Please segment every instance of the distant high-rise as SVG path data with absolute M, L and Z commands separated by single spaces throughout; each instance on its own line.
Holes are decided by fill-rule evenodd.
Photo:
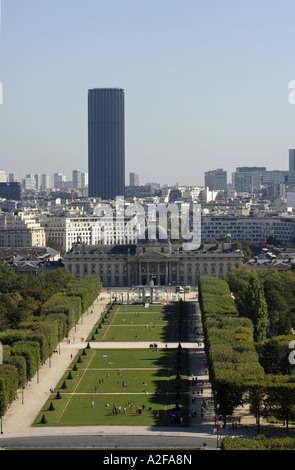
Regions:
M 83 188 L 88 187 L 88 173 L 82 172 L 81 175 L 81 187 Z
M 250 193 L 260 188 L 263 180 L 263 176 L 266 172 L 266 167 L 237 167 L 235 172 L 232 173 L 232 180 L 233 188 L 238 192 L 243 192 Z
M 15 173 L 9 173 L 8 181 L 12 183 L 12 182 L 16 182 L 18 181 L 17 176 Z
M 88 173 L 89 197 L 99 197 L 105 200 L 114 199 L 118 196 L 124 196 L 125 180 L 125 121 L 124 90 L 118 88 L 114 89 L 106 88 L 101 89 L 92 89 L 88 91 Z
M 222 190 L 226 191 L 227 189 L 227 172 L 222 169 L 218 169 L 214 170 L 205 172 L 205 187 L 208 187 L 210 191 L 213 190 Z
M 81 188 L 82 186 L 82 175 L 81 170 L 73 170 L 72 173 L 72 178 L 73 188 Z
M 289 149 L 289 171 L 294 171 L 295 169 L 295 149 Z
M 21 187 L 19 182 L 9 182 L 5 183 L 1 182 L 0 185 L 0 197 L 9 200 L 20 200 L 21 198 Z
M 7 182 L 7 176 L 5 171 L 0 171 L 0 182 Z
M 131 172 L 133 173 L 129 173 L 129 185 L 132 186 L 139 186 L 139 173 L 135 172 Z
M 59 189 L 63 188 L 66 181 L 66 176 L 60 173 L 54 173 L 53 178 L 53 186 L 55 189 Z
M 49 174 L 42 174 L 41 177 L 41 189 L 43 190 L 50 189 L 51 187 L 51 179 Z

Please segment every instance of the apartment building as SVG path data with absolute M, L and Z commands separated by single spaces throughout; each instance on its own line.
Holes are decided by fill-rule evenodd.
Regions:
M 106 216 L 86 215 L 77 217 L 73 216 L 69 217 L 63 216 L 48 216 L 40 218 L 40 222 L 46 232 L 47 245 L 49 246 L 62 248 L 66 252 L 70 250 L 75 244 L 98 245 L 102 244 L 107 245 L 135 243 L 138 231 L 143 230 L 140 223 L 135 227 L 131 217 L 114 218 Z
M 289 217 L 281 217 L 277 216 L 269 217 L 250 217 L 212 216 L 202 216 L 201 229 L 202 230 L 201 237 L 203 241 L 209 241 L 218 240 L 229 235 L 232 240 L 248 240 L 258 245 L 266 241 L 268 237 L 273 237 L 279 240 L 283 244 L 295 244 L 295 218 L 291 216 Z
M 22 212 L 11 212 L 0 214 L 0 248 L 9 247 L 46 247 L 46 238 L 45 229 L 37 222 L 34 214 Z

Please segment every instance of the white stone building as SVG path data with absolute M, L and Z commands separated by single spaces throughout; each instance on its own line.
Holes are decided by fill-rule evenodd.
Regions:
M 46 236 L 44 228 L 36 221 L 36 217 L 34 214 L 22 212 L 11 212 L 0 214 L 0 248 L 9 247 L 46 247 Z
M 142 228 L 140 222 L 136 228 L 132 222 L 132 217 L 115 218 L 106 216 L 89 215 L 73 217 L 64 216 L 49 216 L 43 217 L 39 220 L 46 231 L 47 246 L 59 247 L 67 252 L 72 248 L 74 244 L 99 245 L 129 244 L 135 242 L 136 235 Z
M 196 285 L 201 275 L 210 275 L 225 278 L 232 268 L 242 269 L 243 255 L 241 251 L 236 249 L 234 245 L 229 243 L 201 245 L 198 250 L 190 251 L 182 251 L 182 245 L 173 245 L 167 239 L 158 236 L 156 240 L 140 239 L 136 245 L 118 245 L 114 246 L 100 245 L 93 246 L 77 245 L 63 257 L 64 266 L 79 278 L 88 275 L 99 275 L 103 286 L 119 286 L 150 285 L 152 280 L 155 286 L 183 285 Z
M 283 244 L 295 244 L 295 220 L 294 216 L 286 217 L 272 216 L 274 217 L 255 217 L 247 216 L 243 217 L 223 216 L 202 216 L 201 229 L 201 236 L 203 241 L 208 241 L 219 240 L 223 237 L 230 235 L 231 240 L 248 240 L 258 245 L 265 242 L 269 237 L 273 237 L 279 240 Z

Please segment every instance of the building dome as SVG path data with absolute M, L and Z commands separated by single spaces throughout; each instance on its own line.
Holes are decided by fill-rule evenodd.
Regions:
M 166 244 L 169 243 L 167 231 L 162 227 L 155 223 L 150 223 L 152 224 L 147 225 L 143 232 L 140 233 L 138 237 L 138 244 L 155 244 L 162 243 Z

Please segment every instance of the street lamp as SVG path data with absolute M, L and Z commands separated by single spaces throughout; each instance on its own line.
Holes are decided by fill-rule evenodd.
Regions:
M 2 435 L 3 433 L 3 417 L 1 412 L 0 419 L 0 431 Z M 3 392 L 4 391 L 0 390 L 0 410 L 2 407 L 2 396 Z
M 218 417 L 217 400 L 217 392 L 215 389 L 214 394 L 214 401 L 215 417 L 216 435 L 217 439 L 216 446 L 218 449 L 219 445 L 219 441 L 218 424 Z
M 23 376 L 23 372 L 22 374 L 22 404 L 24 404 L 24 389 Z M 24 371 L 24 366 L 22 366 L 22 367 Z
M 51 367 L 51 337 L 49 334 L 49 367 Z
M 36 351 L 37 359 L 37 383 L 39 383 L 39 350 Z

